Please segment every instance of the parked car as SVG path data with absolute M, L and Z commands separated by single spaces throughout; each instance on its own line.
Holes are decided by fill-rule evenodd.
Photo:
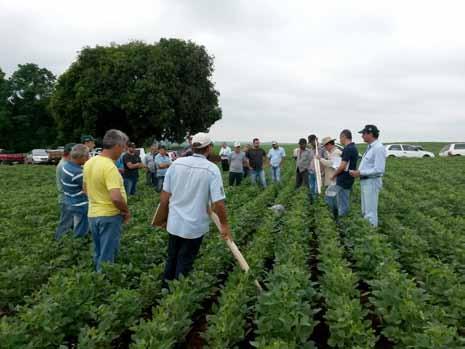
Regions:
M 49 158 L 48 153 L 46 149 L 34 149 L 30 154 L 30 163 L 35 164 L 45 164 L 49 162 Z
M 443 157 L 452 156 L 465 156 L 465 143 L 452 143 L 445 146 L 440 150 L 439 155 L 439 156 Z
M 0 163 L 3 164 L 9 164 L 20 163 L 24 163 L 26 158 L 25 154 L 21 153 L 10 153 L 10 154 L 3 151 L 4 152 L 0 153 Z
M 48 156 L 48 162 L 53 164 L 57 164 L 61 159 L 63 157 L 64 149 L 64 148 L 62 149 L 49 149 L 47 150 Z
M 387 153 L 387 157 L 392 158 L 403 158 L 401 157 L 410 158 L 433 158 L 436 156 L 431 152 L 423 150 L 418 146 L 406 144 L 390 144 L 385 146 Z

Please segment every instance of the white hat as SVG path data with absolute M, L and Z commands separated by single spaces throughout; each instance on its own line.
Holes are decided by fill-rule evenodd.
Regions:
M 241 143 L 239 142 L 234 142 L 234 147 L 240 147 L 241 145 Z
M 328 136 L 329 137 L 324 137 L 321 142 L 321 143 L 323 146 L 330 142 L 337 140 L 333 138 Z
M 201 132 L 199 132 L 193 136 L 192 141 L 193 148 L 199 148 L 197 149 L 203 148 L 211 144 L 212 144 L 211 138 L 210 138 L 208 134 Z M 197 146 L 195 145 L 198 144 Z
M 276 141 L 272 141 L 271 145 L 272 143 L 272 145 L 276 145 L 279 143 Z

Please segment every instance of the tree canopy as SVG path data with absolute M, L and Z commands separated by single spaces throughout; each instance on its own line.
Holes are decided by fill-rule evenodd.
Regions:
M 91 134 L 100 137 L 110 128 L 118 128 L 127 133 L 133 141 L 142 142 L 148 138 L 167 139 L 173 141 L 182 141 L 186 135 L 207 130 L 213 123 L 221 118 L 222 113 L 218 103 L 219 92 L 215 90 L 211 78 L 214 70 L 213 57 L 208 54 L 203 46 L 177 39 L 161 39 L 157 44 L 148 44 L 137 41 L 122 45 L 87 47 L 81 51 L 77 59 L 64 74 L 59 77 L 50 105 L 59 133 L 59 139 L 63 142 L 78 139 L 81 134 Z

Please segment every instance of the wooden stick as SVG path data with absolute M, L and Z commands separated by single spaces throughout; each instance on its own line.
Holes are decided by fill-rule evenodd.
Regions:
M 314 160 L 315 168 L 317 183 L 317 193 L 320 194 L 321 194 L 321 189 L 322 181 L 321 174 L 321 170 L 319 161 L 316 157 L 319 153 L 318 145 L 316 139 L 314 140 L 315 150 L 315 155 Z
M 233 255 L 239 264 L 239 265 L 243 271 L 247 273 L 250 269 L 249 265 L 248 264 L 240 251 L 234 241 L 227 239 L 226 242 L 227 245 L 231 251 Z M 212 220 L 215 224 L 216 225 L 218 230 L 221 232 L 221 226 L 218 215 L 210 209 L 209 213 Z M 255 280 L 254 282 L 260 292 L 264 291 L 263 290 L 258 280 Z

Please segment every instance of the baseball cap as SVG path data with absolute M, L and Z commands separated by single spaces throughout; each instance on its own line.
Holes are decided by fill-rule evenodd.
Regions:
M 128 142 L 127 145 L 128 147 L 135 148 L 136 146 L 134 142 Z
M 241 145 L 241 143 L 239 142 L 234 142 L 234 147 L 240 147 Z
M 69 154 L 74 146 L 77 144 L 75 143 L 69 143 L 65 145 L 64 148 L 63 152 L 66 154 Z
M 272 145 L 276 145 L 279 143 L 276 141 L 272 141 L 271 145 L 272 143 Z
M 207 133 L 199 132 L 193 136 L 192 141 L 193 148 L 197 148 L 198 149 L 206 147 L 214 142 L 211 141 L 211 139 Z
M 326 137 L 324 137 L 321 142 L 321 143 L 323 146 L 332 141 L 336 141 L 334 140 L 336 139 L 328 136 Z
M 90 135 L 82 135 L 81 138 L 81 142 L 84 143 L 90 141 L 95 141 L 95 139 Z
M 363 129 L 357 133 L 379 133 L 379 129 L 374 125 L 365 125 L 364 129 Z

